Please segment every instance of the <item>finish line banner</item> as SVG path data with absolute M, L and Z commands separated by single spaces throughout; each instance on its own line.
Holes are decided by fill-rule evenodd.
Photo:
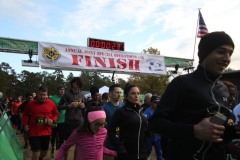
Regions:
M 127 73 L 125 74 L 134 73 L 139 73 L 160 75 L 161 74 L 166 75 L 166 67 L 163 55 L 162 56 L 147 54 L 143 54 L 127 52 L 110 50 L 96 48 L 76 46 L 60 44 L 51 43 L 43 42 L 38 42 L 38 59 L 39 63 L 42 68 L 54 69 L 69 70 L 78 70 L 83 71 L 81 70 L 108 72 Z

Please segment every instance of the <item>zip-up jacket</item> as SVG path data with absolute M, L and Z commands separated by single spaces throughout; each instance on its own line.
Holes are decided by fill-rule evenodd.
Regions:
M 115 147 L 117 150 L 119 157 L 120 155 L 119 154 L 124 152 L 127 156 L 123 158 L 124 160 L 141 159 L 147 158 L 145 139 L 145 133 L 147 125 L 147 121 L 142 112 L 142 108 L 139 105 L 135 106 L 128 101 L 127 101 L 124 106 L 116 110 L 113 116 L 110 124 L 108 128 L 108 134 L 110 141 Z M 116 128 L 118 128 L 119 126 L 119 138 L 116 137 Z
M 222 82 L 218 80 L 219 77 L 213 75 L 206 71 L 200 66 L 198 66 L 197 70 L 192 73 L 186 75 L 182 75 L 175 78 L 167 87 L 165 92 L 162 96 L 159 104 L 157 108 L 149 122 L 149 126 L 152 130 L 161 134 L 168 137 L 169 139 L 168 151 L 169 155 L 169 160 L 183 159 L 184 160 L 192 160 L 195 153 L 203 146 L 201 150 L 200 157 L 202 156 L 204 151 L 204 160 L 223 160 L 225 156 L 224 143 L 214 143 L 206 142 L 206 143 L 195 138 L 193 126 L 198 123 L 204 118 L 212 116 L 219 111 L 226 116 L 229 116 L 230 112 L 227 107 L 227 99 L 229 95 L 228 89 Z M 228 130 L 225 130 L 225 134 L 227 134 Z
M 106 138 L 107 134 L 107 132 L 106 128 L 101 128 L 98 133 L 94 135 L 91 131 L 81 132 L 74 131 L 70 136 L 61 146 L 59 150 L 57 155 L 56 160 L 62 160 L 62 159 L 68 150 L 72 145 L 76 144 L 76 160 L 102 160 L 103 158 L 103 154 L 104 154 L 116 157 L 117 155 L 116 151 L 113 151 L 108 149 L 104 147 L 104 142 Z
M 82 92 L 76 93 L 71 89 L 65 93 L 61 98 L 58 104 L 58 105 L 57 109 L 61 111 L 62 110 L 66 110 L 65 115 L 65 123 L 70 124 L 74 123 L 81 124 L 83 123 L 83 120 L 82 109 L 78 107 L 74 107 L 70 108 L 68 106 L 69 104 L 75 101 L 78 102 L 83 102 L 83 96 Z

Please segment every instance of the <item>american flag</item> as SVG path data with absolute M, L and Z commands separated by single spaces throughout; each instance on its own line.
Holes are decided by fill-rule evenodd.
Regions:
M 201 13 L 199 9 L 199 19 L 198 32 L 197 37 L 200 38 L 209 32 L 208 31 L 208 30 L 203 18 Z

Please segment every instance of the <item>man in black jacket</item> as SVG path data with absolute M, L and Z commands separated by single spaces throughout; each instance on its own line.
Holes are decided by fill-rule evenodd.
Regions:
M 224 145 L 225 142 L 236 136 L 236 131 L 232 128 L 226 125 L 225 115 L 229 115 L 227 107 L 227 99 L 229 95 L 227 87 L 223 83 L 218 80 L 225 68 L 229 65 L 231 56 L 234 49 L 234 44 L 230 36 L 223 32 L 212 32 L 202 37 L 198 47 L 199 64 L 196 71 L 190 74 L 176 77 L 168 86 L 162 97 L 160 102 L 149 123 L 151 129 L 163 135 L 168 137 L 168 160 L 191 160 L 195 159 L 214 160 L 225 160 L 226 156 Z M 212 117 L 216 114 L 218 114 L 217 121 L 212 122 Z

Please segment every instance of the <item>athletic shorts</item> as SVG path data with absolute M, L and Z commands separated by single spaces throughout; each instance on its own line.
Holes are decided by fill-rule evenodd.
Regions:
M 31 150 L 34 152 L 37 152 L 42 150 L 43 151 L 47 151 L 49 147 L 50 137 L 51 136 L 38 136 L 36 137 L 29 137 L 29 142 L 31 146 Z

